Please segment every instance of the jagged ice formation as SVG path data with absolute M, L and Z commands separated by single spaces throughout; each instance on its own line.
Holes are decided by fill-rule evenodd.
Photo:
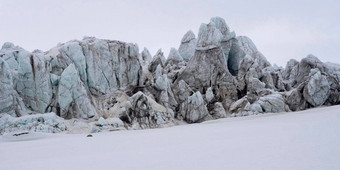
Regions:
M 193 123 L 232 116 L 241 116 L 302 110 L 323 105 L 336 105 L 340 103 L 340 65 L 329 63 L 323 63 L 314 56 L 310 55 L 300 61 L 290 60 L 284 68 L 271 65 L 256 47 L 252 40 L 244 36 L 238 36 L 230 30 L 223 18 L 213 17 L 208 24 L 201 24 L 197 37 L 192 31 L 188 31 L 181 40 L 179 48 L 171 48 L 169 55 L 166 59 L 161 49 L 152 57 L 150 53 L 145 47 L 140 54 L 137 44 L 86 37 L 82 40 L 73 40 L 59 45 L 46 52 L 37 50 L 30 52 L 11 43 L 5 43 L 0 50 L 0 134 L 16 131 L 69 132 L 94 132 L 130 129 L 139 129 L 164 127 L 187 123 Z

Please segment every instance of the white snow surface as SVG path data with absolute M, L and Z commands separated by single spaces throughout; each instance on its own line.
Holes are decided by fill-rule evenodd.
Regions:
M 282 170 L 312 170 L 317 169 L 340 170 L 340 106 L 318 108 L 297 112 L 221 119 L 197 124 L 184 125 L 160 129 L 106 132 L 93 134 L 93 137 L 86 137 L 87 134 L 54 134 L 32 133 L 15 137 L 11 135 L 0 136 L 0 170 L 7 170 L 26 169 L 24 170 L 51 169 L 157 169 L 163 170 L 172 169 L 221 169 Z

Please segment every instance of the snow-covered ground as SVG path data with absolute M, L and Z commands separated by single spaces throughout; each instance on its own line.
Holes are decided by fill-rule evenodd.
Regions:
M 254 170 L 258 169 L 279 170 L 305 169 L 340 170 L 340 106 L 334 106 L 308 110 L 300 112 L 277 114 L 268 114 L 260 116 L 253 116 L 238 118 L 228 118 L 197 124 L 185 125 L 168 128 L 147 130 L 129 131 L 123 131 L 93 134 L 93 137 L 86 137 L 87 134 L 68 135 L 64 134 L 45 134 L 37 133 L 15 137 L 9 135 L 0 137 L 0 169 L 5 170 L 26 169 L 24 170 L 51 169 L 157 169 L 163 170 L 168 169 L 249 169 Z

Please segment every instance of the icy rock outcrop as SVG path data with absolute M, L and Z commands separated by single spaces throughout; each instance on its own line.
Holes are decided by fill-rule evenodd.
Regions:
M 231 75 L 226 67 L 226 61 L 220 45 L 222 35 L 218 29 L 213 25 L 215 24 L 202 24 L 200 28 L 199 33 L 197 45 L 194 57 L 188 62 L 187 66 L 179 76 L 178 81 L 183 80 L 193 89 L 198 90 L 203 93 L 205 93 L 205 89 L 218 84 L 228 84 L 232 86 L 234 79 Z
M 233 75 L 237 75 L 240 69 L 242 61 L 248 56 L 250 57 L 246 60 L 249 60 L 246 62 L 254 63 L 252 64 L 253 68 L 258 68 L 255 70 L 261 70 L 271 65 L 262 54 L 257 49 L 255 45 L 250 38 L 249 38 L 245 36 L 239 36 L 234 39 L 233 44 L 233 45 L 229 54 L 228 68 Z
M 293 87 L 297 87 L 300 84 L 308 80 L 309 79 L 309 75 L 311 72 L 311 70 L 316 68 L 320 70 L 322 72 L 324 72 L 324 64 L 316 57 L 312 55 L 308 55 L 307 57 L 302 59 L 299 64 L 298 71 L 298 73 L 296 77 L 295 78 L 295 84 L 293 84 Z
M 214 97 L 214 94 L 212 89 L 213 88 L 209 87 L 206 92 L 206 99 L 209 104 L 210 100 L 211 102 Z
M 154 128 L 163 127 L 171 125 L 172 122 L 173 124 L 173 116 L 167 112 L 166 108 L 153 100 L 141 92 L 138 92 L 132 96 L 126 104 L 126 115 L 125 115 L 120 118 L 132 128 L 142 129 L 147 128 Z
M 67 126 L 64 123 L 62 118 L 58 117 L 55 113 L 52 112 L 50 113 L 32 115 L 28 115 L 20 117 L 13 117 L 9 115 L 6 114 L 0 117 L 0 133 L 1 135 L 6 133 L 19 132 L 35 132 L 54 133 L 58 133 L 67 130 Z
M 99 118 L 97 122 L 96 122 L 94 127 L 92 127 L 91 132 L 92 133 L 94 133 L 106 131 L 115 131 L 126 130 L 124 123 L 121 119 L 117 118 L 111 118 L 105 119 L 101 117 L 102 118 Z
M 339 64 L 329 63 L 324 63 L 325 71 L 328 74 L 327 79 L 330 85 L 330 93 L 328 98 L 326 102 L 325 101 L 325 105 L 335 105 L 339 103 L 340 101 L 340 66 Z
M 4 43 L 1 49 L 0 54 L 1 58 L 5 61 L 6 61 L 9 67 L 13 70 L 17 71 L 19 67 L 18 64 L 17 60 L 16 60 L 18 56 L 19 51 L 23 50 L 21 48 L 16 46 L 13 43 L 7 42 L 5 43 Z
M 283 78 L 292 89 L 294 93 L 289 94 L 287 99 L 287 104 L 294 110 L 301 110 L 310 107 L 314 107 L 322 105 L 331 105 L 338 104 L 340 95 L 339 91 L 340 87 L 338 79 L 339 72 L 336 71 L 336 65 L 330 65 L 322 62 L 316 57 L 312 55 L 308 55 L 305 59 L 304 57 L 299 63 L 295 60 L 290 60 L 287 64 L 286 69 L 282 71 Z M 288 98 L 292 95 L 298 98 L 294 100 L 300 100 L 301 106 L 297 107 L 293 102 L 293 98 Z M 307 102 L 310 106 L 304 104 Z
M 325 72 L 326 72 L 332 76 L 339 82 L 340 80 L 340 64 L 338 64 L 326 62 L 327 63 L 324 63 L 325 68 Z
M 137 44 L 86 37 L 82 40 L 74 40 L 60 44 L 46 52 L 37 50 L 29 52 L 11 43 L 5 43 L 0 51 L 0 116 L 21 116 L 31 114 L 55 112 L 59 116 L 70 120 L 62 120 L 67 124 L 69 132 L 96 132 L 129 129 L 140 129 L 170 126 L 180 123 L 194 123 L 231 116 L 243 116 L 273 112 L 283 112 L 301 110 L 314 107 L 340 104 L 340 65 L 322 62 L 313 55 L 309 55 L 300 61 L 290 60 L 285 68 L 271 65 L 257 48 L 250 38 L 243 36 L 237 36 L 230 29 L 223 18 L 215 17 L 210 20 L 209 24 L 201 24 L 198 34 L 197 39 L 192 31 L 188 31 L 182 39 L 178 51 L 172 47 L 167 60 L 160 49 L 152 59 L 150 52 L 145 48 L 140 52 Z M 51 133 L 55 130 L 46 130 Z
M 87 80 L 87 73 L 86 69 L 87 69 L 86 63 L 86 59 L 84 55 L 83 50 L 79 42 L 75 41 L 71 41 L 71 42 L 66 43 L 62 46 L 61 46 L 59 50 L 61 57 L 65 59 L 65 60 L 68 64 L 75 63 L 73 64 L 77 67 L 81 80 L 84 82 L 88 81 Z
M 223 37 L 222 33 L 217 29 L 213 23 L 208 23 L 210 24 L 201 24 L 199 31 L 197 43 L 196 48 L 196 50 L 207 50 L 216 48 L 220 47 L 220 43 Z
M 96 123 L 97 126 L 103 126 L 107 125 L 107 124 L 106 120 L 102 117 L 100 117 Z
M 286 102 L 290 109 L 290 110 L 295 111 L 304 110 L 306 107 L 306 102 L 303 96 L 302 90 L 303 86 L 299 86 L 299 87 L 290 91 L 286 93 Z
M 185 69 L 179 74 L 178 78 L 174 84 L 176 84 L 179 80 L 183 80 L 195 91 L 199 91 L 203 94 L 205 94 L 207 89 L 211 87 L 215 93 L 216 101 L 214 102 L 221 102 L 226 110 L 227 110 L 232 102 L 237 100 L 237 95 L 236 80 L 230 73 L 227 67 L 227 62 L 221 46 L 221 41 L 223 37 L 222 33 L 216 28 L 215 23 L 211 22 L 208 24 L 202 24 L 200 28 L 198 37 L 196 50 L 194 56 L 188 63 Z
M 182 116 L 184 117 L 186 121 L 190 123 L 194 123 L 198 122 L 202 119 L 208 115 L 208 111 L 203 99 L 203 98 L 200 92 L 197 92 L 190 96 L 189 96 L 186 102 L 182 103 L 181 112 Z
M 320 71 L 316 69 L 312 69 L 310 75 L 309 74 L 310 79 L 305 87 L 303 91 L 303 95 L 307 102 L 314 106 L 318 106 L 322 105 L 326 101 L 329 96 L 330 89 L 330 85 L 329 84 L 326 76 L 322 75 Z
M 276 89 L 278 91 L 284 91 L 286 90 L 284 81 L 283 80 L 282 75 L 280 71 L 277 71 L 274 69 L 275 68 L 270 66 L 263 69 L 262 70 L 262 81 L 266 84 L 266 88 L 272 89 Z
M 240 52 L 238 53 L 246 54 L 240 62 L 239 67 L 231 68 L 229 64 L 233 62 L 231 57 L 228 62 L 229 66 L 229 70 L 235 74 L 237 73 L 237 77 L 238 81 L 237 83 L 237 87 L 239 91 L 239 96 L 242 97 L 248 93 L 246 92 L 251 92 L 251 93 L 255 92 L 259 93 L 262 89 L 267 88 L 273 88 L 277 86 L 281 89 L 285 88 L 283 81 L 281 78 L 281 72 L 275 70 L 260 52 L 258 52 L 255 46 L 249 38 L 245 37 L 237 37 L 237 41 L 242 42 L 236 46 Z M 229 54 L 232 55 L 232 50 Z M 235 66 L 238 66 L 237 62 Z
M 54 48 L 46 53 L 52 68 L 52 73 L 60 76 L 64 69 L 72 63 L 75 65 L 80 75 L 81 79 L 89 89 L 92 95 L 98 96 L 108 94 L 120 89 L 124 89 L 130 86 L 138 86 L 143 76 L 142 74 L 141 65 L 138 58 L 138 46 L 134 44 L 126 43 L 118 41 L 114 41 L 98 39 L 91 37 L 86 37 L 81 41 L 74 40 L 64 44 L 59 45 L 58 47 Z
M 215 102 L 221 102 L 226 110 L 228 109 L 232 102 L 236 101 L 238 96 L 237 95 L 236 79 L 229 72 L 226 59 L 221 46 L 221 41 L 223 36 L 219 29 L 217 29 L 214 23 L 210 22 L 209 24 L 202 24 L 199 31 L 196 49 L 195 53 L 193 57 L 187 64 L 186 68 L 181 72 L 179 74 L 177 79 L 174 83 L 175 87 L 180 80 L 184 80 L 189 86 L 193 91 L 198 91 L 202 94 L 206 94 L 206 90 L 210 87 L 213 89 L 216 100 Z
M 52 95 L 51 83 L 50 81 L 49 72 L 50 68 L 49 65 L 44 62 L 44 55 L 39 51 L 35 51 L 31 53 L 21 48 L 22 47 L 15 46 L 11 43 L 5 43 L 0 51 L 0 56 L 3 61 L 4 76 L 1 76 L 0 78 L 3 83 L 3 85 L 8 87 L 1 87 L 3 90 L 8 89 L 0 95 L 0 96 L 7 94 L 11 97 L 5 100 L 13 99 L 14 100 L 6 104 L 11 105 L 10 103 L 15 103 L 18 105 L 11 108 L 17 111 L 15 111 L 18 116 L 23 115 L 26 111 L 30 112 L 33 111 L 37 112 L 44 113 L 51 109 L 49 107 L 51 101 Z M 14 93 L 13 90 L 9 90 L 9 84 L 15 91 Z M 11 78 L 12 83 L 8 84 L 8 82 Z M 28 107 L 31 111 L 25 109 Z M 11 115 L 14 115 L 12 111 Z
M 235 33 L 231 33 L 229 28 L 226 23 L 224 19 L 220 17 L 214 17 L 210 19 L 210 23 L 214 23 L 215 27 L 222 33 L 223 37 L 222 36 L 222 41 L 227 41 L 231 39 L 232 38 L 234 37 L 231 35 Z
M 297 76 L 299 72 L 299 62 L 297 60 L 293 59 L 292 59 L 287 62 L 285 70 L 282 73 L 283 77 L 285 80 L 289 80 L 289 83 L 292 84 L 291 80 L 292 81 L 294 81 Z
M 262 108 L 264 112 L 269 113 L 273 113 L 286 112 L 290 111 L 288 107 L 285 103 L 285 101 L 282 95 L 276 92 L 277 93 L 274 93 L 260 97 L 258 101 L 257 102 Z
M 238 36 L 237 39 L 239 44 L 238 44 L 242 51 L 247 54 L 253 57 L 254 57 L 254 56 L 258 51 L 255 45 L 251 39 L 249 37 L 245 36 Z
M 174 87 L 173 91 L 177 96 L 177 101 L 180 103 L 182 103 L 187 100 L 187 98 L 193 94 L 194 92 L 184 80 L 180 80 L 176 86 L 172 86 Z
M 232 113 L 239 113 L 244 111 L 245 109 L 245 107 L 248 103 L 249 105 L 249 103 L 246 97 L 244 97 L 234 102 L 230 107 L 229 111 Z
M 264 96 L 261 96 L 256 99 L 252 99 L 251 95 L 249 94 L 246 96 L 238 100 L 232 104 L 229 111 L 234 114 L 232 115 L 235 116 L 245 116 L 262 113 L 273 113 L 286 112 L 290 111 L 289 106 L 285 104 L 285 99 L 280 93 L 271 91 L 264 91 L 260 92 L 265 94 L 259 94 Z
M 216 119 L 223 118 L 227 117 L 227 114 L 222 104 L 223 103 L 217 102 L 215 104 L 214 102 L 214 107 L 212 108 L 214 108 L 211 112 L 212 117 Z
M 247 84 L 247 89 L 250 91 L 258 93 L 263 89 L 266 87 L 266 83 L 260 81 L 258 78 L 251 77 L 246 81 L 248 81 Z
M 222 36 L 221 43 L 221 47 L 225 57 L 226 61 L 228 61 L 229 53 L 231 49 L 233 40 L 232 39 L 236 37 L 235 33 L 234 32 L 230 32 L 230 30 L 226 23 L 224 19 L 219 17 L 213 17 L 212 19 L 211 17 L 210 23 L 213 23 L 217 29 L 221 31 L 223 38 Z
M 197 40 L 195 37 L 195 35 L 190 29 L 183 37 L 181 41 L 181 43 L 178 50 L 179 52 L 179 53 L 185 61 L 189 61 L 194 55 L 196 46 Z
M 262 75 L 261 76 L 262 71 L 259 67 L 257 62 L 255 62 L 248 54 L 242 61 L 240 65 L 240 66 L 237 77 L 238 81 L 237 85 L 238 87 L 238 89 L 243 90 L 250 85 L 250 81 L 251 81 L 254 79 L 259 79 Z M 254 88 L 255 87 L 251 86 L 249 87 Z
M 64 118 L 91 118 L 95 116 L 96 112 L 91 103 L 83 83 L 80 79 L 77 69 L 76 69 L 74 64 L 70 64 L 64 71 L 61 76 L 60 83 L 59 81 L 58 95 L 58 99 L 60 110 L 60 116 Z
M 18 52 L 17 60 L 18 64 L 18 76 L 17 80 L 16 89 L 19 94 L 23 99 L 24 103 L 32 110 L 40 113 L 44 113 L 48 111 L 48 108 L 51 102 L 52 96 L 52 87 L 50 79 L 50 69 L 49 65 L 45 63 L 43 53 L 39 52 L 30 53 L 24 50 Z
M 177 102 L 175 99 L 175 97 L 172 90 L 171 85 L 168 79 L 166 74 L 160 75 L 162 76 L 157 77 L 155 85 L 156 89 L 158 89 L 160 92 L 161 90 L 160 94 L 158 98 L 158 102 L 162 105 L 169 109 L 173 109 L 177 106 Z
M 134 44 L 125 43 L 117 41 L 113 41 L 103 40 L 92 38 L 86 38 L 81 42 L 86 59 L 87 73 L 88 81 L 87 79 L 87 84 L 92 94 L 97 95 L 113 92 L 120 88 L 123 89 L 127 88 L 129 86 L 135 86 L 139 85 L 140 81 L 139 81 L 143 74 L 140 63 L 138 57 L 138 46 Z
M 15 90 L 14 88 L 12 75 L 10 71 L 10 68 L 7 63 L 1 57 L 0 59 L 0 75 L 1 79 L 0 84 L 0 113 L 6 113 L 13 116 L 21 116 L 26 114 L 25 111 L 28 111 L 27 110 L 21 98 Z M 5 45 L 9 46 L 11 44 L 5 44 Z
M 13 43 L 9 42 L 5 42 L 2 47 L 1 49 L 3 50 L 7 49 L 11 49 L 15 48 L 15 45 Z
M 339 80 L 337 80 L 336 76 L 332 76 L 330 73 L 329 76 L 327 78 L 329 85 L 330 85 L 329 96 L 325 103 L 323 104 L 328 105 L 335 105 L 339 103 L 340 101 L 340 85 Z
M 183 59 L 179 53 L 175 48 L 171 48 L 170 52 L 165 64 L 164 71 L 168 76 L 171 82 L 175 80 L 180 72 L 186 67 L 186 63 Z
M 160 63 L 156 68 L 156 69 L 153 73 L 153 77 L 152 78 L 157 80 L 157 78 L 163 75 L 164 70 L 162 66 L 161 65 Z
M 157 78 L 156 76 L 156 80 L 155 84 L 156 88 L 162 91 L 165 91 L 170 88 L 170 84 L 167 78 L 167 75 L 165 74 L 161 75 L 160 74 Z
M 238 73 L 239 68 L 242 60 L 246 55 L 246 53 L 241 49 L 239 40 L 236 38 L 231 40 L 231 45 L 228 56 L 227 66 L 229 70 L 232 75 L 237 75 Z
M 166 60 L 163 53 L 161 49 L 159 49 L 156 54 L 153 58 L 150 64 L 149 65 L 148 69 L 150 72 L 154 72 L 159 64 L 162 67 L 166 66 L 165 65 Z
M 147 62 L 148 62 L 148 63 L 152 61 L 152 57 L 148 49 L 146 48 L 144 48 L 141 54 L 141 59 L 144 63 Z
M 171 48 L 169 54 L 169 55 L 166 61 L 165 65 L 172 64 L 178 64 L 178 63 L 183 61 L 183 59 L 179 53 L 175 48 Z

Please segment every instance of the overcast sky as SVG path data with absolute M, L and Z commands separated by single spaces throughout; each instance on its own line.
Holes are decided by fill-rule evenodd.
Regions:
M 289 59 L 294 58 L 298 60 L 310 54 L 316 55 L 320 60 L 340 63 L 340 1 L 332 0 L 322 0 L 318 1 L 308 0 L 284 0 L 280 1 L 270 0 L 233 0 L 229 1 L 215 0 L 204 1 L 194 0 L 124 0 L 120 1 L 104 0 L 34 0 L 30 1 L 18 0 L 0 0 L 0 44 L 9 41 L 30 51 L 37 49 L 45 51 L 55 46 L 60 42 L 64 42 L 74 39 L 81 39 L 85 36 L 94 36 L 99 38 L 138 43 L 140 51 L 146 46 L 154 56 L 157 49 L 162 48 L 167 58 L 170 47 L 178 47 L 182 37 L 190 28 L 197 35 L 198 29 L 201 23 L 208 23 L 210 18 L 214 16 L 219 16 L 225 19 L 229 27 L 239 35 L 245 35 L 251 38 L 259 49 L 267 58 L 270 62 L 284 66 Z

